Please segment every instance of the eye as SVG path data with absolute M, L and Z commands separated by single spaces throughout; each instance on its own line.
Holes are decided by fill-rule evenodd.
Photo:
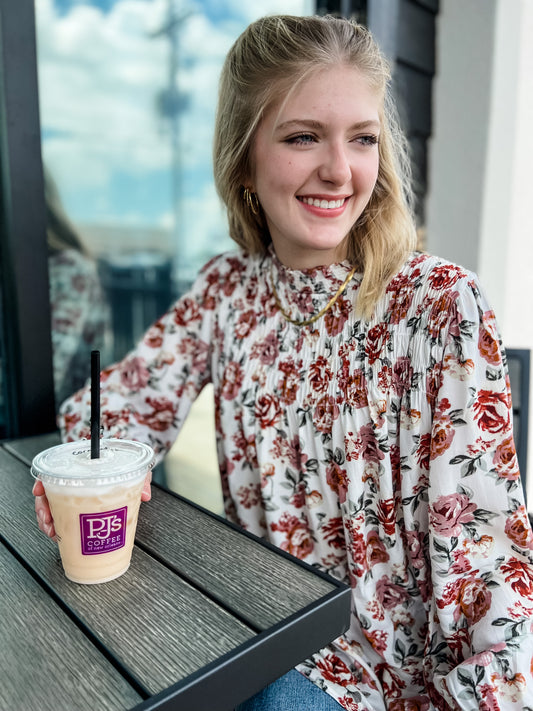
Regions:
M 359 143 L 364 146 L 372 146 L 378 144 L 378 136 L 373 134 L 369 134 L 362 136 L 358 136 L 355 140 Z
M 303 133 L 299 134 L 287 138 L 285 142 L 291 145 L 310 145 L 316 142 L 316 138 L 312 134 Z

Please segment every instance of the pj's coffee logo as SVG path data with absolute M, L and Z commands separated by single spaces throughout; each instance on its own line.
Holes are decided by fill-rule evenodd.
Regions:
M 81 549 L 83 555 L 90 555 L 110 552 L 121 548 L 125 545 L 127 514 L 127 506 L 107 512 L 102 512 L 87 514 L 80 514 Z

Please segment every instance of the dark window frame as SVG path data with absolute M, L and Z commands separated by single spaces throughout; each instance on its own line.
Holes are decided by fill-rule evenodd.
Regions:
M 2 435 L 7 438 L 53 431 L 55 427 L 55 414 L 46 234 L 46 223 L 39 114 L 34 0 L 0 0 L 0 204 L 0 275 L 3 316 L 1 337 L 3 349 L 2 367 L 6 415 Z

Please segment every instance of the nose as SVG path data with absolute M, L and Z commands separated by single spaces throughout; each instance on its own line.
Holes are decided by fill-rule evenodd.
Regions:
M 346 184 L 351 178 L 351 168 L 347 152 L 347 147 L 342 143 L 330 144 L 324 146 L 324 152 L 319 170 L 319 176 L 321 180 L 339 186 Z

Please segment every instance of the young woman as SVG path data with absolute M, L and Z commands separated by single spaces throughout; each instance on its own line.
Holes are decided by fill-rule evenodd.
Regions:
M 533 538 L 525 510 L 513 442 L 509 385 L 504 355 L 493 316 L 474 274 L 442 260 L 413 251 L 415 230 L 410 211 L 404 143 L 390 109 L 388 67 L 368 32 L 352 22 L 331 18 L 274 16 L 254 22 L 233 45 L 223 69 L 213 158 L 217 187 L 227 207 L 230 231 L 241 250 L 215 258 L 203 269 L 191 291 L 174 305 L 124 360 L 101 373 L 104 434 L 145 440 L 163 455 L 173 443 L 192 403 L 207 382 L 215 385 L 218 450 L 227 516 L 300 558 L 352 584 L 354 594 L 349 632 L 298 666 L 304 677 L 294 671 L 239 708 L 372 710 L 533 708 L 532 676 Z M 89 437 L 89 389 L 85 389 L 64 404 L 60 417 L 66 438 Z M 43 531 L 54 533 L 43 492 L 36 483 L 37 509 Z

